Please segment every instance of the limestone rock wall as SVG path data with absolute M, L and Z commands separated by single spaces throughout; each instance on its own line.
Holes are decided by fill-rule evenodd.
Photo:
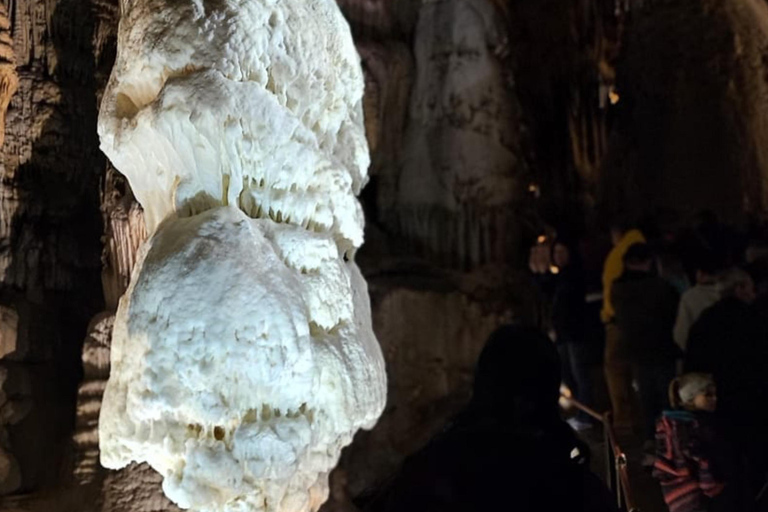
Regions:
M 526 194 L 527 178 L 520 145 L 520 114 L 511 74 L 505 60 L 508 40 L 503 14 L 494 3 L 484 0 L 445 0 L 422 4 L 414 34 L 415 79 L 411 94 L 402 161 L 392 202 L 383 213 L 386 222 L 418 247 L 439 256 L 444 262 L 460 268 L 471 268 L 484 263 L 508 261 L 519 244 L 515 226 L 515 209 Z
M 527 212 L 510 208 L 533 179 L 554 203 L 595 188 L 606 213 L 626 208 L 715 205 L 721 212 L 761 212 L 766 206 L 768 98 L 764 56 L 768 50 L 767 8 L 763 1 L 578 1 L 565 10 L 558 0 L 441 0 L 421 3 L 408 0 L 338 0 L 351 25 L 366 76 L 365 115 L 372 163 L 363 201 L 369 226 L 359 262 L 372 286 L 374 327 L 387 359 L 390 400 L 378 428 L 360 435 L 344 453 L 327 510 L 352 511 L 350 500 L 392 473 L 405 455 L 418 447 L 468 399 L 473 362 L 488 333 L 512 311 L 524 310 L 531 292 L 522 281 L 487 286 L 494 293 L 478 293 L 463 271 L 443 272 L 441 268 L 467 269 L 513 256 Z M 114 59 L 118 8 L 113 0 L 6 0 L 19 84 L 8 109 L 0 175 L 0 493 L 17 492 L 17 496 L 0 498 L 0 510 L 75 512 L 173 510 L 159 490 L 159 478 L 144 465 L 108 473 L 97 466 L 95 424 L 107 371 L 110 317 L 127 285 L 137 249 L 146 235 L 141 211 L 123 177 L 110 168 L 99 151 L 95 125 L 98 100 Z M 600 85 L 615 85 L 621 100 L 612 109 L 600 110 Z M 480 157 L 462 146 L 470 140 L 490 149 Z M 496 267 L 490 275 L 515 275 L 512 271 Z M 615 6 L 620 4 L 622 19 L 615 23 Z M 575 88 L 574 77 L 587 77 Z
M 17 462 L 0 480 L 3 491 L 26 492 L 56 485 L 60 480 L 59 468 L 67 456 L 66 442 L 74 419 L 74 400 L 80 373 L 80 347 L 89 319 L 103 307 L 100 279 L 101 225 L 99 210 L 99 189 L 106 160 L 100 152 L 95 132 L 97 107 L 95 93 L 100 69 L 110 66 L 102 8 L 90 1 L 7 0 L 1 4 L 0 23 L 0 107 L 16 81 L 6 73 L 12 69 L 18 78 L 18 90 L 11 98 L 5 121 L 5 140 L 0 153 L 0 305 L 2 309 L 2 355 L 0 369 L 4 374 L 3 393 L 13 402 L 21 401 L 27 405 L 8 421 L 3 420 L 2 450 Z

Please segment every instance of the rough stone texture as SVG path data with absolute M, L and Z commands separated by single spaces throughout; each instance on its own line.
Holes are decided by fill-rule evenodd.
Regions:
M 23 396 L 20 403 L 19 397 L 12 399 L 8 396 L 11 391 L 9 384 L 9 374 L 8 369 L 0 367 L 0 494 L 7 494 L 20 488 L 22 484 L 21 473 L 17 458 L 9 451 L 9 436 L 5 427 L 9 424 L 18 423 L 28 411 L 29 403 Z
M 107 310 L 116 311 L 119 299 L 127 290 L 139 248 L 146 239 L 147 235 L 142 208 L 136 200 L 126 178 L 110 166 L 107 171 L 101 203 L 105 229 L 104 240 L 104 250 L 102 256 L 102 283 Z
M 344 450 L 339 466 L 330 479 L 335 492 L 322 512 L 350 509 L 349 497 L 358 498 L 376 490 L 392 476 L 406 456 L 418 449 L 445 425 L 447 421 L 465 405 L 471 394 L 471 387 L 476 360 L 488 336 L 496 326 L 516 318 L 525 321 L 536 321 L 540 312 L 532 284 L 512 271 L 486 268 L 469 274 L 440 271 L 414 261 L 390 261 L 370 266 L 367 277 L 370 286 L 375 331 L 382 347 L 388 371 L 388 402 L 384 413 L 373 431 L 357 433 L 354 443 Z
M 96 131 L 95 77 L 102 63 L 97 35 L 101 23 L 90 1 L 21 0 L 4 3 L 12 20 L 11 35 L 19 89 L 12 97 L 5 120 L 5 137 L 0 174 L 0 304 L 17 312 L 16 347 L 7 366 L 27 375 L 31 388 L 32 411 L 18 423 L 9 427 L 7 450 L 18 460 L 22 477 L 20 490 L 29 491 L 54 484 L 59 478 L 58 466 L 62 461 L 74 411 L 74 400 L 79 372 L 79 347 L 90 316 L 101 309 L 100 262 L 99 180 L 106 161 L 98 150 Z M 12 58 L 1 51 L 9 41 L 0 18 L 0 67 L 8 67 Z
M 369 157 L 362 126 L 362 71 L 346 22 L 332 0 L 313 0 L 309 2 L 249 2 L 232 0 L 207 9 L 194 2 L 162 2 L 148 1 L 124 2 L 117 61 L 102 101 L 98 125 L 102 148 L 116 167 L 129 178 L 133 191 L 144 209 L 149 233 L 170 215 L 188 216 L 219 205 L 237 205 L 251 217 L 265 217 L 317 231 L 334 233 L 344 252 L 362 244 L 362 218 L 356 198 L 366 179 Z
M 18 326 L 19 318 L 18 314 L 13 308 L 0 306 L 0 359 L 10 355 L 19 353 L 21 348 L 19 345 Z
M 122 1 L 117 59 L 100 107 L 99 133 L 103 151 L 128 179 L 143 209 L 149 236 L 117 311 L 111 353 L 112 365 L 99 420 L 100 461 L 113 470 L 144 460 L 163 476 L 163 492 L 181 507 L 208 512 L 254 510 L 293 512 L 316 510 L 328 496 L 327 475 L 358 428 L 372 428 L 384 405 L 385 377 L 381 353 L 371 329 L 367 289 L 353 258 L 362 241 L 363 215 L 356 197 L 366 180 L 369 159 L 362 118 L 363 74 L 346 22 L 332 0 L 261 2 L 233 0 L 211 5 L 190 1 Z M 134 252 L 112 232 L 117 246 Z
M 615 17 L 615 0 L 574 0 L 565 4 L 558 0 L 523 0 L 507 3 L 507 25 L 510 39 L 509 48 L 515 79 L 515 88 L 521 107 L 525 128 L 522 142 L 531 173 L 531 181 L 537 185 L 534 204 L 536 214 L 547 222 L 562 228 L 578 229 L 591 210 L 606 150 L 612 108 L 607 94 L 615 81 L 614 67 L 619 48 L 618 43 L 623 18 Z
M 5 115 L 12 96 L 18 88 L 18 76 L 16 73 L 16 61 L 11 34 L 11 21 L 8 14 L 8 9 L 4 4 L 0 4 L 0 148 L 4 142 L 5 124 Z
M 104 512 L 114 511 L 119 512 L 177 512 L 181 510 L 164 495 L 161 490 L 162 478 L 159 474 L 146 464 L 133 464 L 118 472 L 109 472 L 105 479 L 103 490 L 103 502 L 100 510 Z
M 327 497 L 327 474 L 357 428 L 372 428 L 384 405 L 385 381 L 381 352 L 371 330 L 367 288 L 354 263 L 342 261 L 332 237 L 315 233 L 310 240 L 300 227 L 247 218 L 238 208 L 224 207 L 163 224 L 144 247 L 130 287 L 118 308 L 112 347 L 112 370 L 99 422 L 101 462 L 109 468 L 122 467 L 132 460 L 145 460 L 164 476 L 163 491 L 181 506 L 198 510 L 316 510 Z
M 106 312 L 98 315 L 92 320 L 84 343 L 82 356 L 84 376 L 78 390 L 75 431 L 73 436 L 74 450 L 74 462 L 73 475 L 78 485 L 91 485 L 100 475 L 98 437 L 98 421 L 102 398 L 109 374 L 110 360 L 110 350 L 114 315 Z
M 572 1 L 567 12 L 560 0 L 527 0 L 512 3 L 492 2 L 507 21 L 517 97 L 533 137 L 531 160 L 544 197 L 569 198 L 586 181 L 602 183 L 602 198 L 610 208 L 627 205 L 639 208 L 650 198 L 656 203 L 710 202 L 712 190 L 721 209 L 743 208 L 746 189 L 749 209 L 757 209 L 763 199 L 763 73 L 764 7 L 757 1 L 633 2 L 632 24 L 626 27 L 626 53 L 619 71 L 620 112 L 604 178 L 600 175 L 604 126 L 588 117 L 596 113 L 590 102 L 597 101 L 594 64 L 614 50 L 600 45 L 616 42 L 611 21 L 613 2 Z M 0 303 L 18 314 L 17 341 L 36 361 L 60 360 L 61 348 L 78 346 L 90 317 L 104 306 L 91 303 L 98 294 L 99 174 L 93 118 L 99 94 L 114 59 L 117 2 L 20 0 L 9 4 L 21 84 L 9 107 L 0 191 L 0 258 L 3 271 Z M 348 492 L 341 477 L 328 509 L 349 510 L 348 498 L 379 480 L 459 406 L 468 394 L 469 353 L 478 350 L 497 313 L 483 308 L 499 300 L 470 293 L 442 276 L 424 288 L 413 285 L 433 275 L 438 258 L 398 266 L 376 262 L 380 255 L 397 251 L 399 226 L 379 222 L 397 195 L 411 91 L 417 64 L 412 50 L 420 3 L 407 0 L 339 0 L 352 26 L 366 74 L 366 125 L 372 153 L 372 183 L 364 191 L 367 218 L 379 224 L 366 232 L 368 257 L 362 265 L 372 281 L 374 320 L 391 369 L 390 404 L 377 430 L 361 434 L 343 456 Z M 0 509 L 9 511 L 62 512 L 174 510 L 161 494 L 159 477 L 146 466 L 132 466 L 68 493 L 0 501 Z M 104 291 L 110 310 L 126 287 L 143 234 L 141 211 L 121 177 L 112 171 L 103 187 L 102 206 L 106 221 Z M 34 428 L 68 416 L 65 410 L 58 417 L 19 422 L 28 437 L 8 436 L 38 448 L 46 465 L 55 451 L 49 430 Z M 413 317 L 418 310 L 429 311 L 433 321 L 419 337 L 406 331 L 398 316 Z M 469 307 L 466 329 L 446 329 L 441 340 L 432 335 L 446 318 L 461 315 Z M 96 380 L 82 384 L 81 397 L 89 410 L 100 390 Z M 431 409 L 419 396 L 411 397 L 402 380 L 442 404 Z M 448 380 L 440 365 L 463 371 L 461 379 Z M 39 388 L 36 403 L 65 403 L 68 399 L 44 397 Z M 589 78 L 577 91 L 571 87 L 578 76 Z M 104 372 L 99 364 L 86 367 L 87 374 Z M 87 341 L 88 351 L 104 347 Z M 444 361 L 418 359 L 421 353 Z M 417 364 L 414 372 L 397 364 Z M 402 401 L 413 409 L 391 407 Z M 575 50 L 587 45 L 589 56 Z M 51 367 L 41 380 L 50 382 Z M 370 469 L 379 463 L 382 475 Z M 399 420 L 411 428 L 397 428 Z
M 471 268 L 484 263 L 509 261 L 518 249 L 519 231 L 514 212 L 527 191 L 527 178 L 521 153 L 519 131 L 519 107 L 511 78 L 504 66 L 507 33 L 496 5 L 486 0 L 442 0 L 422 4 L 414 37 L 416 76 L 411 97 L 402 168 L 398 177 L 395 200 L 383 214 L 385 222 L 419 247 L 439 256 L 444 262 L 463 268 Z

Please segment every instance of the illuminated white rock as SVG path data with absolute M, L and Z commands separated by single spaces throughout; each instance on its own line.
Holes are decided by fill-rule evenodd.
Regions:
M 290 511 L 316 510 L 328 496 L 327 475 L 358 428 L 371 428 L 384 407 L 386 386 L 382 355 L 372 331 L 366 284 L 352 259 L 362 241 L 363 217 L 356 195 L 364 184 L 369 162 L 362 118 L 363 76 L 349 30 L 333 0 L 122 0 L 117 61 L 102 104 L 98 127 L 104 152 L 126 177 L 145 211 L 149 235 L 115 318 L 110 379 L 105 391 L 99 426 L 101 463 L 112 469 L 143 460 L 164 476 L 163 492 L 180 506 L 203 512 Z
M 355 198 L 365 181 L 369 160 L 362 116 L 363 74 L 348 26 L 333 0 L 224 0 L 216 3 L 193 0 L 123 0 L 116 63 L 102 103 L 99 125 L 102 149 L 129 181 L 144 210 L 149 232 L 171 213 L 192 214 L 220 204 L 237 205 L 252 217 L 267 217 L 320 231 L 333 230 L 345 243 L 344 250 L 362 244 L 362 213 Z
M 136 459 L 146 461 L 164 476 L 164 493 L 181 506 L 202 510 L 316 510 L 327 497 L 327 474 L 336 464 L 341 448 L 350 442 L 356 429 L 373 427 L 385 399 L 384 369 L 380 350 L 371 329 L 367 288 L 354 263 L 342 261 L 330 235 L 310 233 L 297 227 L 249 218 L 236 208 L 222 207 L 163 225 L 144 247 L 133 282 L 119 309 L 112 344 L 112 374 L 105 394 L 100 426 L 102 464 L 117 469 Z M 298 244 L 307 248 L 310 257 L 299 261 L 294 253 Z

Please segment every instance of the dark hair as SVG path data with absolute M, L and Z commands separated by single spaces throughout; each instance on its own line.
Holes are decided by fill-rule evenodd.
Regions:
M 559 357 L 553 343 L 538 329 L 519 325 L 506 325 L 500 327 L 491 334 L 480 356 L 476 367 L 472 402 L 472 406 L 494 414 L 533 418 L 557 417 L 559 392 L 561 377 Z
M 653 254 L 649 245 L 645 243 L 635 243 L 628 248 L 623 259 L 625 265 L 633 265 L 642 264 L 652 260 Z
M 551 245 L 550 256 L 551 260 L 554 261 L 554 253 L 556 245 L 560 245 L 564 247 L 568 250 L 569 262 L 569 267 L 573 269 L 581 269 L 583 266 L 582 255 L 577 240 L 566 236 L 557 236 Z
M 714 275 L 721 271 L 723 267 L 721 260 L 713 251 L 705 250 L 701 250 L 695 260 L 695 270 L 711 275 Z

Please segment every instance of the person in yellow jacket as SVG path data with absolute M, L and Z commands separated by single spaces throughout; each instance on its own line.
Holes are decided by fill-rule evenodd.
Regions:
M 624 272 L 624 256 L 631 245 L 645 242 L 645 238 L 639 230 L 616 226 L 611 229 L 611 235 L 614 247 L 607 256 L 604 266 L 602 279 L 603 287 L 603 307 L 601 311 L 601 318 L 605 326 L 606 335 L 605 340 L 604 369 L 613 412 L 614 424 L 617 428 L 630 428 L 633 423 L 633 417 L 636 410 L 634 393 L 632 387 L 632 371 L 626 352 L 621 342 L 621 334 L 614 322 L 615 313 L 611 299 L 611 291 L 614 283 Z

